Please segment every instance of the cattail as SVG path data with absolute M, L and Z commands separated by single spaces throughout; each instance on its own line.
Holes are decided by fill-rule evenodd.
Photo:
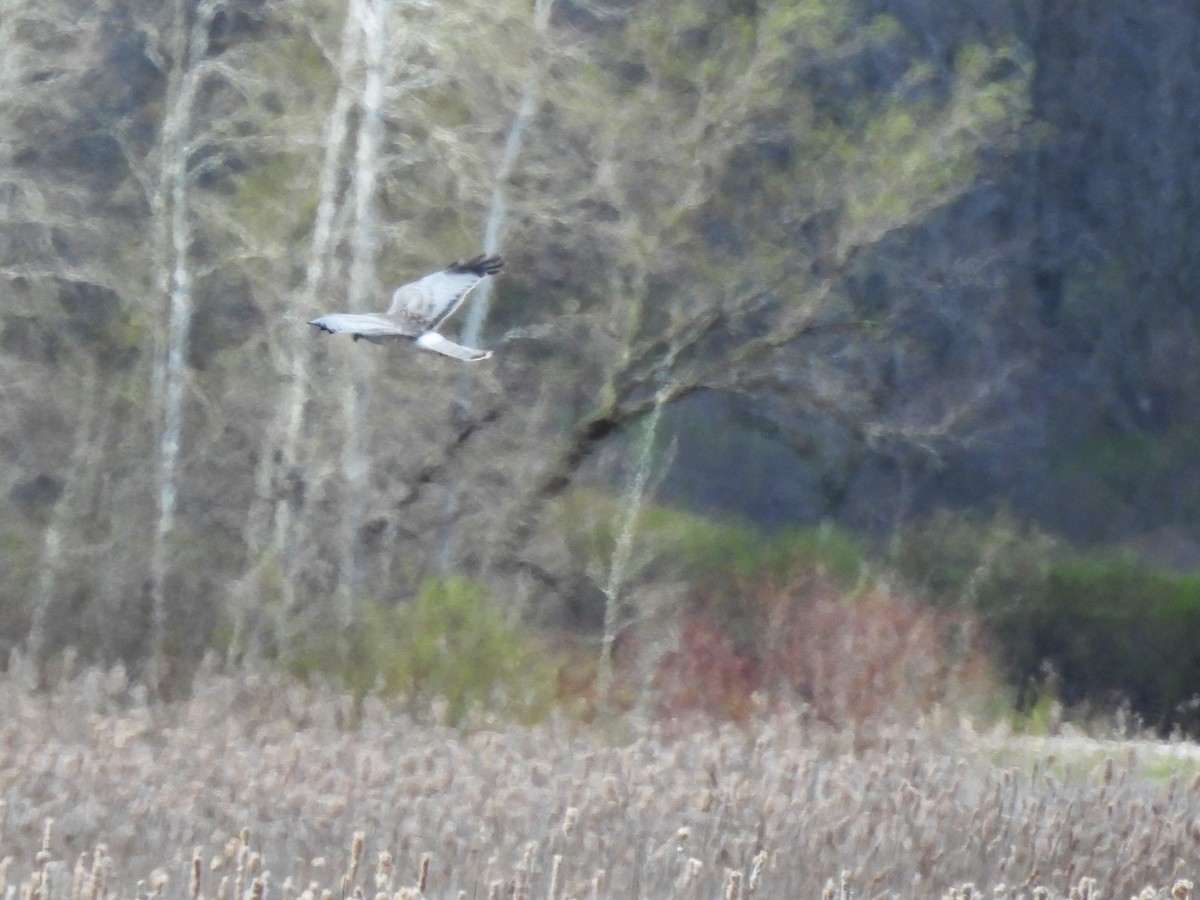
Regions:
M 755 856 L 752 861 L 751 871 L 748 881 L 748 892 L 753 893 L 757 891 L 760 881 L 762 873 L 768 858 L 768 854 L 765 850 L 761 850 Z
M 254 878 L 251 884 L 249 895 L 250 900 L 263 900 L 265 889 L 265 878 Z
M 72 891 L 71 896 L 73 900 L 82 900 L 84 893 L 88 875 L 88 858 L 86 853 L 81 853 L 77 859 L 73 872 Z M 0 863 L 0 896 L 4 896 L 6 886 L 4 872 L 8 858 Z
M 698 859 L 692 857 L 687 860 L 679 877 L 677 885 L 681 888 L 686 888 L 691 886 L 699 875 L 703 868 L 703 863 Z
M 603 887 L 606 875 L 605 869 L 598 869 L 595 873 L 592 880 L 592 900 L 599 900 Z
M 500 900 L 503 882 L 499 880 L 493 880 L 489 886 L 488 900 Z
M 351 855 L 349 867 L 346 880 L 349 884 L 353 884 L 356 879 L 362 859 L 365 835 L 364 832 L 357 831 L 353 833 L 351 848 Z
M 554 854 L 552 858 L 552 864 L 550 876 L 550 883 L 548 891 L 548 900 L 557 900 L 559 885 L 561 864 L 563 859 L 562 854 Z
M 382 892 L 391 885 L 393 874 L 393 863 L 391 853 L 386 851 L 379 851 L 377 859 L 377 865 L 374 880 L 377 891 Z
M 837 889 L 832 879 L 828 879 L 822 893 L 822 900 L 834 900 L 837 893 Z
M 727 872 L 727 884 L 725 894 L 725 900 L 740 900 L 741 892 L 742 872 L 730 868 Z
M 431 854 L 425 851 L 420 858 L 417 886 L 417 890 L 420 894 L 424 894 L 426 890 L 431 859 Z
M 1171 894 L 1172 900 L 1190 900 L 1193 889 L 1193 885 L 1192 881 L 1184 879 L 1179 879 L 1174 884 L 1171 890 Z
M 155 869 L 150 876 L 150 886 L 152 894 L 157 897 L 161 896 L 169 881 L 169 877 L 166 871 L 162 869 Z
M 107 892 L 107 845 L 101 844 L 95 848 L 93 855 L 93 862 L 91 874 L 85 890 L 85 900 L 103 900 Z
M 194 850 L 190 869 L 189 890 L 189 896 L 194 900 L 199 897 L 201 886 L 202 864 L 203 852 L 202 848 L 197 846 Z
M 570 838 L 575 828 L 578 815 L 578 809 L 572 806 L 567 808 L 565 812 L 562 824 L 562 833 L 565 838 Z
M 224 875 L 219 882 L 216 896 L 216 900 L 227 900 L 228 895 L 229 879 L 229 875 Z

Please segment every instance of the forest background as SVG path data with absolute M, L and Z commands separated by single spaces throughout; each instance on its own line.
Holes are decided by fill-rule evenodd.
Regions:
M 437 3 L 426 0 L 95 2 L 67 14 L 60 3 L 0 3 L 0 504 L 0 655 L 22 654 L 48 678 L 65 653 L 125 667 L 159 691 L 182 692 L 206 653 L 401 693 L 455 721 L 483 707 L 534 717 L 563 701 L 592 716 L 600 703 L 745 716 L 765 697 L 800 700 L 837 717 L 992 696 L 999 682 L 1021 703 L 1127 704 L 1156 727 L 1192 726 L 1200 680 L 1200 584 L 1189 572 L 1198 559 L 1200 296 L 1200 12 L 1190 0 L 919 2 L 915 0 L 552 0 Z M 432 355 L 321 338 L 304 321 L 320 311 L 377 309 L 393 285 L 480 250 L 504 252 L 510 265 L 456 316 L 464 341 L 495 349 L 494 359 L 470 368 Z

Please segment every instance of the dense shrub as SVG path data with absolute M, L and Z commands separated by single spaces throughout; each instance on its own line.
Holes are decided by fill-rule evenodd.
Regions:
M 301 657 L 296 666 L 303 672 L 317 671 L 339 679 L 360 696 L 372 692 L 405 697 L 413 714 L 424 715 L 434 710 L 436 720 L 459 725 L 473 712 L 484 712 L 521 720 L 536 720 L 548 713 L 554 701 L 556 664 L 542 645 L 521 626 L 508 622 L 497 605 L 490 602 L 484 585 L 466 578 L 430 579 L 412 600 L 395 605 L 369 604 L 347 638 L 348 647 L 335 653 L 316 645 Z
M 839 726 L 917 715 L 947 701 L 958 707 L 997 696 L 986 659 L 977 651 L 971 620 L 958 612 L 933 609 L 921 601 L 871 585 L 847 592 L 810 573 L 784 580 L 763 577 L 749 581 L 732 597 L 722 593 L 699 602 L 684 618 L 678 650 L 665 658 L 659 678 L 660 703 L 663 711 L 700 710 L 710 714 L 744 720 L 755 710 L 755 694 L 771 703 L 803 701 L 816 717 Z
M 1109 710 L 1126 703 L 1147 722 L 1165 731 L 1175 726 L 1200 733 L 1200 720 L 1194 699 L 1200 692 L 1200 576 L 1166 571 L 1130 555 L 1079 551 L 1038 532 L 1020 528 L 1003 516 L 984 523 L 943 516 L 902 537 L 895 558 L 896 567 L 943 605 L 957 605 L 978 614 L 1005 676 L 1020 689 L 1023 705 L 1033 705 L 1049 686 L 1069 705 Z

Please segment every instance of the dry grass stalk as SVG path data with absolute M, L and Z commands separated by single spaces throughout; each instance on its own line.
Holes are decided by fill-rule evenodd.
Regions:
M 741 900 L 742 872 L 731 869 L 726 871 L 727 881 L 726 888 L 724 896 L 726 900 Z
M 159 888 L 198 900 L 249 900 L 256 888 L 273 897 L 266 869 L 284 863 L 279 900 L 335 900 L 356 895 L 367 837 L 384 842 L 367 896 L 418 898 L 429 892 L 429 847 L 438 857 L 437 897 L 522 895 L 557 900 L 594 896 L 699 897 L 787 898 L 800 896 L 929 898 L 986 896 L 1000 900 L 1130 898 L 1150 884 L 1158 897 L 1192 898 L 1187 860 L 1200 859 L 1200 828 L 1188 757 L 1178 778 L 1159 779 L 1165 751 L 1134 742 L 1046 754 L 1026 739 L 975 735 L 947 718 L 848 732 L 822 726 L 800 710 L 764 712 L 750 730 L 685 722 L 631 729 L 619 745 L 558 725 L 471 734 L 413 723 L 381 703 L 369 708 L 353 735 L 336 724 L 348 715 L 345 699 L 279 682 L 201 681 L 186 704 L 153 710 L 133 694 L 118 703 L 92 689 L 38 695 L 0 678 L 0 720 L 30 723 L 4 732 L 0 747 L 0 787 L 5 793 L 3 848 L 14 856 L 0 867 L 0 898 L 103 900 L 132 897 L 138 876 L 152 895 L 155 869 L 181 873 L 182 885 Z M 231 820 L 255 824 L 227 842 L 214 841 Z M 416 887 L 394 888 L 395 870 L 418 869 Z M 346 867 L 324 862 L 351 836 Z M 203 859 L 211 860 L 212 885 L 203 884 Z
M 188 895 L 192 900 L 199 900 L 201 890 L 203 863 L 203 848 L 198 846 L 194 848 L 190 867 Z
M 365 839 L 365 834 L 361 831 L 355 831 L 352 836 L 350 848 L 350 856 L 347 870 L 342 880 L 341 887 L 341 896 L 346 899 L 356 888 L 356 882 L 362 859 Z
M 73 871 L 71 900 L 83 900 L 84 892 L 88 877 L 88 857 L 86 853 L 81 853 L 77 858 Z M 0 871 L 0 896 L 4 895 L 5 890 L 4 877 Z M 4 868 L 4 864 L 0 862 L 0 869 Z M 4 862 L 8 861 L 7 857 Z
M 154 870 L 150 877 L 150 888 L 151 892 L 154 897 L 161 897 L 169 881 L 169 874 L 163 869 L 159 868 Z
M 377 864 L 374 879 L 374 884 L 377 892 L 385 892 L 391 889 L 393 879 L 394 869 L 391 852 L 380 851 L 377 856 Z
M 429 852 L 423 852 L 421 856 L 418 870 L 417 889 L 419 894 L 424 895 L 427 889 L 429 871 L 432 857 Z
M 559 887 L 561 866 L 563 858 L 563 854 L 553 854 L 550 879 L 547 895 L 548 900 L 558 900 Z

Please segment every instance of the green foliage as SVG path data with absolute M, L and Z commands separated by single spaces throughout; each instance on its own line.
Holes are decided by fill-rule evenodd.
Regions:
M 1018 527 L 1005 515 L 988 522 L 974 522 L 946 514 L 900 538 L 894 558 L 898 569 L 930 591 L 939 603 L 964 605 L 979 614 L 1008 679 L 1023 691 L 1022 706 L 1036 718 L 1047 702 L 1059 696 L 1068 704 L 1110 709 L 1125 701 L 1147 722 L 1161 728 L 1200 726 L 1191 702 L 1200 692 L 1200 576 L 1164 571 L 1128 554 L 1081 553 L 1044 534 Z
M 867 97 L 860 101 L 869 111 L 862 139 L 853 143 L 853 154 L 848 160 L 853 177 L 846 184 L 848 225 L 869 235 L 905 224 L 923 209 L 927 209 L 966 189 L 975 180 L 980 164 L 977 154 L 980 147 L 1002 145 L 1006 135 L 1015 135 L 1027 116 L 1030 66 L 1019 64 L 1010 50 L 968 44 L 955 58 L 955 79 L 947 102 L 937 104 L 909 98 L 934 94 L 934 69 L 920 60 L 911 67 L 898 92 L 887 98 Z
M 507 621 L 499 609 L 488 600 L 485 586 L 469 579 L 456 577 L 426 582 L 413 600 L 390 607 L 373 602 L 364 608 L 361 621 L 351 630 L 348 652 L 338 653 L 325 646 L 314 646 L 298 656 L 295 669 L 302 674 L 326 673 L 342 681 L 359 696 L 377 690 L 389 695 L 406 696 L 415 711 L 427 711 L 444 703 L 440 718 L 449 724 L 461 724 L 472 714 L 483 710 L 527 722 L 545 717 L 554 701 L 557 668 L 554 660 L 537 641 Z
M 306 189 L 310 183 L 306 166 L 307 158 L 295 152 L 284 152 L 257 160 L 249 171 L 238 179 L 236 197 L 233 207 L 238 220 L 258 235 L 296 240 L 312 220 L 317 201 L 315 195 Z
M 745 522 L 715 518 L 667 506 L 647 504 L 641 510 L 636 524 L 639 546 L 652 548 L 652 558 L 644 561 L 644 570 L 661 578 L 682 578 L 690 582 L 727 583 L 750 577 L 784 573 L 798 566 L 818 570 L 844 586 L 853 582 L 860 573 L 864 558 L 861 544 L 847 532 L 831 525 L 786 528 L 772 533 Z M 586 568 L 602 567 L 611 557 L 619 521 L 621 498 L 595 490 L 579 489 L 567 496 L 560 512 L 560 528 L 576 562 Z
M 1065 494 L 1075 497 L 1080 517 L 1100 524 L 1130 509 L 1150 512 L 1165 524 L 1185 524 L 1191 510 L 1200 509 L 1200 481 L 1193 463 L 1200 430 L 1196 424 L 1179 418 L 1154 429 L 1114 428 L 1107 422 L 1099 422 L 1093 429 L 1083 428 L 1057 448 L 1053 471 Z

